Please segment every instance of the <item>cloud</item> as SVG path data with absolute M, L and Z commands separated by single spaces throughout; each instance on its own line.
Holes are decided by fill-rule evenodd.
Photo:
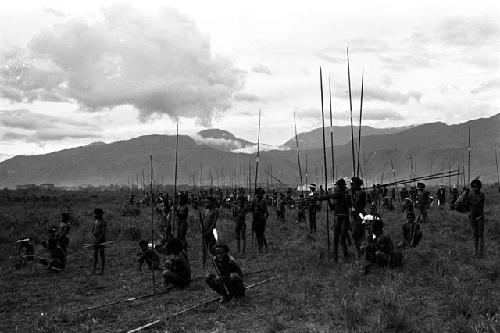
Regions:
M 500 79 L 492 79 L 479 85 L 478 87 L 472 90 L 471 91 L 472 94 L 476 94 L 478 93 L 496 89 L 500 88 Z
M 234 95 L 234 99 L 238 101 L 253 103 L 262 102 L 264 101 L 264 99 L 256 95 L 245 93 L 237 93 Z
M 363 120 L 378 120 L 376 121 L 385 120 L 404 120 L 405 118 L 398 112 L 394 110 L 390 109 L 364 109 L 363 112 Z
M 271 76 L 273 75 L 271 69 L 266 66 L 262 64 L 257 64 L 252 68 L 252 72 L 253 71 L 257 73 L 265 74 Z
M 56 117 L 38 113 L 34 113 L 28 110 L 22 109 L 16 110 L 6 110 L 0 111 L 0 124 L 6 127 L 27 130 L 32 130 L 56 128 L 59 126 L 73 126 L 89 128 L 96 127 L 89 123 L 63 118 Z
M 41 145 L 45 142 L 50 141 L 60 141 L 66 139 L 78 139 L 97 138 L 101 138 L 101 135 L 95 132 L 91 131 L 58 128 L 56 129 L 47 129 L 35 131 L 34 133 L 25 133 L 7 132 L 2 135 L 2 140 L 7 141 L 23 141 L 36 143 Z
M 1 58 L 6 65 L 0 72 L 0 96 L 15 102 L 23 101 L 46 100 L 76 101 L 85 110 L 94 111 L 121 105 L 132 105 L 138 109 L 140 118 L 144 120 L 155 114 L 167 114 L 173 117 L 181 116 L 199 119 L 203 123 L 208 124 L 214 116 L 230 108 L 234 94 L 244 88 L 245 72 L 235 67 L 231 61 L 221 56 L 212 55 L 209 38 L 198 30 L 194 23 L 172 8 L 165 8 L 156 12 L 154 16 L 149 16 L 125 5 L 113 5 L 102 10 L 102 20 L 92 22 L 73 18 L 42 32 L 31 40 L 27 50 L 16 50 L 4 53 Z
M 438 38 L 444 43 L 455 46 L 477 46 L 497 44 L 499 42 L 500 34 L 500 25 L 490 17 L 479 17 L 477 18 L 469 18 L 465 19 L 461 18 L 454 18 L 444 21 L 439 28 Z
M 364 100 L 375 100 L 393 103 L 402 105 L 407 103 L 411 100 L 409 99 L 413 99 L 419 102 L 422 96 L 422 93 L 414 91 L 412 91 L 405 93 L 400 92 L 395 90 L 391 90 L 383 88 L 378 87 L 371 87 L 364 90 Z
M 61 11 L 51 8 L 46 8 L 43 10 L 47 13 L 48 13 L 57 17 L 65 17 L 66 15 Z

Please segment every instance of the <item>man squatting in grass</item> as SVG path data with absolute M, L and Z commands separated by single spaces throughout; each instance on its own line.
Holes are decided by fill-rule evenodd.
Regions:
M 184 250 L 184 246 L 183 242 L 176 238 L 172 238 L 167 244 L 166 253 L 167 251 L 167 258 L 165 261 L 165 269 L 162 274 L 164 279 L 164 286 L 167 288 L 171 287 L 184 288 L 188 286 L 191 281 L 191 269 L 188 257 Z
M 368 268 L 368 263 L 375 263 L 381 266 L 392 268 L 402 266 L 402 253 L 394 250 L 393 242 L 390 236 L 384 232 L 384 225 L 382 219 L 375 219 L 372 223 L 372 235 L 369 236 L 361 248 L 365 255 L 366 260 L 365 273 Z
M 241 269 L 232 256 L 229 255 L 229 247 L 225 244 L 219 243 L 214 246 L 214 255 L 212 258 L 217 275 L 208 272 L 205 277 L 205 281 L 209 287 L 222 296 L 221 303 L 228 302 L 234 297 L 243 297 L 245 294 L 245 288 L 243 282 L 243 274 Z
M 484 205 L 485 197 L 484 193 L 480 191 L 482 185 L 479 179 L 474 179 L 471 183 L 471 190 L 468 195 L 468 200 L 470 207 L 470 213 L 469 217 L 473 232 L 474 242 L 474 258 L 481 259 L 484 254 Z
M 70 228 L 70 215 L 67 213 L 62 213 L 59 228 L 57 234 L 58 243 L 66 253 L 67 247 L 69 244 L 69 240 L 68 236 Z
M 413 211 L 409 211 L 406 215 L 407 222 L 402 225 L 402 231 L 403 241 L 397 245 L 400 248 L 404 248 L 409 246 L 412 247 L 416 247 L 419 243 L 422 238 L 422 232 L 419 224 L 415 222 L 415 215 Z
M 139 243 L 140 248 L 140 252 L 138 254 L 138 270 L 141 271 L 143 263 L 146 262 L 150 270 L 152 269 L 157 270 L 159 270 L 160 262 L 160 257 L 158 253 L 155 249 L 151 248 L 149 248 L 148 243 L 146 240 L 141 240 Z
M 66 253 L 60 245 L 58 239 L 56 235 L 56 229 L 57 228 L 53 227 L 48 230 L 48 241 L 42 241 L 41 245 L 46 248 L 50 251 L 50 262 L 48 259 L 42 258 L 39 260 L 40 264 L 47 266 L 50 269 L 61 270 L 65 268 L 66 262 Z
M 98 262 L 99 255 L 101 259 L 101 274 L 105 273 L 104 272 L 105 262 L 105 245 L 102 245 L 102 243 L 106 242 L 106 222 L 103 218 L 104 211 L 101 208 L 94 209 L 94 214 L 95 220 L 93 228 L 93 232 L 94 246 L 93 244 L 94 252 L 94 256 L 93 273 L 97 272 L 96 271 L 96 267 Z

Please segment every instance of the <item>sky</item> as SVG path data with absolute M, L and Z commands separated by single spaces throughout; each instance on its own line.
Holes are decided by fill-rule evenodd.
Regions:
M 221 128 L 250 141 L 257 142 L 258 114 L 261 109 L 261 142 L 279 146 L 294 135 L 294 113 L 299 133 L 321 126 L 320 66 L 323 79 L 325 122 L 329 125 L 329 96 L 332 92 L 333 125 L 347 125 L 350 120 L 346 50 L 348 46 L 354 119 L 358 121 L 360 106 L 361 84 L 363 78 L 363 124 L 378 127 L 394 127 L 441 121 L 449 125 L 500 113 L 500 2 L 496 1 L 259 1 L 212 1 L 176 0 L 128 2 L 120 1 L 18 1 L 0 3 L 0 161 L 16 155 L 41 154 L 100 141 L 107 143 L 150 134 L 174 134 L 178 121 L 180 134 L 192 135 L 205 128 Z

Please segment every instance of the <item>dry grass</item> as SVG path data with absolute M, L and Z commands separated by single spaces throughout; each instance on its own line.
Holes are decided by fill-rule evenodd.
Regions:
M 280 279 L 250 290 L 244 299 L 232 302 L 223 307 L 213 304 L 178 317 L 166 320 L 153 329 L 158 331 L 179 332 L 425 332 L 498 332 L 500 328 L 500 245 L 499 196 L 488 192 L 486 212 L 487 220 L 486 259 L 471 260 L 471 236 L 466 215 L 434 207 L 430 215 L 430 223 L 423 226 L 424 237 L 418 248 L 405 250 L 405 267 L 392 270 L 375 267 L 366 275 L 360 274 L 355 262 L 332 262 L 326 247 L 324 210 L 319 214 L 318 235 L 308 235 L 304 225 L 296 225 L 293 212 L 287 212 L 287 223 L 276 221 L 274 213 L 268 223 L 269 253 L 261 255 L 251 248 L 251 235 L 248 227 L 248 252 L 246 256 L 236 256 L 245 271 L 268 269 L 265 273 L 248 276 L 247 283 L 256 282 L 279 273 Z M 151 209 L 143 209 L 140 216 L 123 216 L 127 193 L 56 193 L 44 201 L 34 195 L 26 197 L 14 192 L 3 192 L 0 210 L 1 246 L 2 254 L 0 292 L 0 332 L 111 332 L 122 331 L 140 326 L 200 301 L 212 298 L 214 294 L 204 286 L 202 280 L 197 280 L 186 290 L 152 298 L 81 313 L 75 312 L 80 308 L 149 293 L 152 289 L 151 272 L 137 272 L 135 263 L 136 243 L 126 241 L 125 230 L 130 227 L 140 228 L 143 235 L 150 235 Z M 30 233 L 40 240 L 47 225 L 56 224 L 58 215 L 64 211 L 70 211 L 73 217 L 70 251 L 66 271 L 53 273 L 34 265 L 9 273 L 10 263 L 7 258 L 14 250 L 12 240 Z M 104 208 L 110 228 L 108 239 L 118 241 L 107 249 L 108 270 L 104 276 L 87 276 L 91 269 L 92 253 L 81 250 L 81 245 L 90 241 L 91 211 L 96 206 Z M 194 277 L 204 273 L 200 266 L 198 227 L 196 218 L 192 220 L 188 230 Z M 399 241 L 402 215 L 396 212 L 385 212 L 385 223 L 395 242 Z M 217 229 L 235 250 L 232 220 L 224 213 Z M 157 288 L 161 289 L 158 275 Z

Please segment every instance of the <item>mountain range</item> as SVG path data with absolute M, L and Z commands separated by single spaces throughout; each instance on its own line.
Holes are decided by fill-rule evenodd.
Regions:
M 478 119 L 455 125 L 440 123 L 431 123 L 405 128 L 380 129 L 362 128 L 360 164 L 362 174 L 368 184 L 391 181 L 395 178 L 390 163 L 394 166 L 397 179 L 408 178 L 411 163 L 417 175 L 424 175 L 457 168 L 459 164 L 467 168 L 468 152 L 468 129 L 471 128 L 471 177 L 477 177 L 488 182 L 496 181 L 495 149 L 500 148 L 500 114 L 491 117 Z M 150 166 L 150 154 L 153 158 L 153 177 L 156 182 L 173 183 L 174 179 L 176 136 L 149 135 L 106 144 L 101 142 L 42 155 L 16 156 L 0 163 L 0 187 L 13 187 L 18 184 L 32 184 L 50 183 L 61 185 L 93 184 L 98 185 L 134 183 L 141 180 L 144 172 L 146 182 L 149 182 Z M 200 132 L 194 138 L 187 136 L 179 136 L 178 184 L 209 184 L 211 180 L 213 184 L 248 184 L 248 169 L 251 164 L 252 185 L 255 169 L 255 154 L 241 153 L 237 149 L 253 147 L 255 143 L 240 139 L 226 131 L 214 129 Z M 261 151 L 260 155 L 258 183 L 263 184 L 300 184 L 294 138 L 284 144 L 281 150 Z M 299 135 L 302 174 L 305 182 L 307 157 L 307 180 L 324 184 L 324 167 L 322 143 L 318 147 L 318 140 L 322 142 L 320 129 Z M 344 127 L 335 129 L 335 178 L 351 175 L 353 167 L 349 132 Z M 331 149 L 327 149 L 327 156 L 329 184 L 332 179 Z

